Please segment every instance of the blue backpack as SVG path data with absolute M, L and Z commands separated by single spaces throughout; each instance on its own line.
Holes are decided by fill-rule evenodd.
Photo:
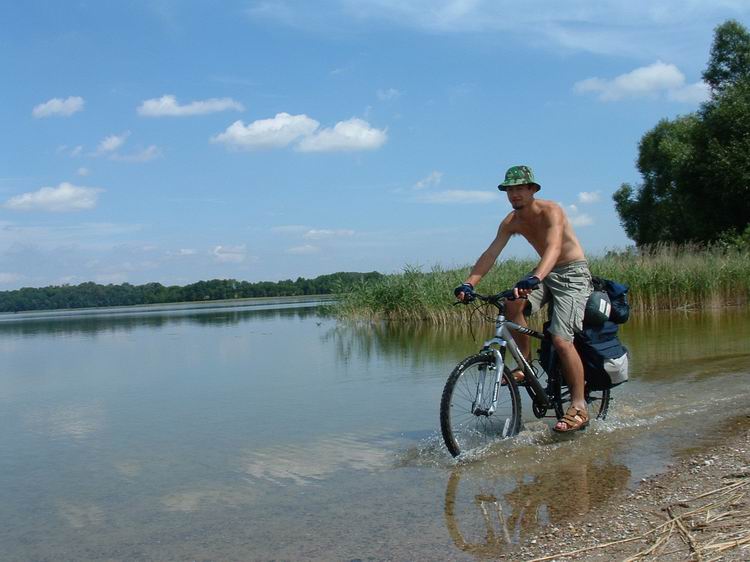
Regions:
M 574 343 L 583 363 L 585 379 L 590 390 L 606 390 L 628 380 L 628 366 L 629 361 L 627 348 L 623 346 L 618 337 L 618 326 L 614 322 L 606 321 L 600 326 L 585 328 L 580 332 L 576 333 L 574 337 Z
M 624 324 L 629 318 L 630 312 L 630 308 L 627 297 L 629 286 L 610 280 L 594 276 L 592 279 L 595 291 L 602 291 L 606 293 L 610 300 L 611 308 L 609 319 L 616 324 Z

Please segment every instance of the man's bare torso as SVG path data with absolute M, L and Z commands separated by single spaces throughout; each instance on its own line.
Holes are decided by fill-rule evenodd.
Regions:
M 512 211 L 506 218 L 504 222 L 508 229 L 509 234 L 518 234 L 524 237 L 534 248 L 541 258 L 547 248 L 550 230 L 554 227 L 555 216 L 562 216 L 562 242 L 559 256 L 555 263 L 556 266 L 585 259 L 585 254 L 579 242 L 567 217 L 558 204 L 549 200 L 535 199 L 533 205 L 521 211 Z

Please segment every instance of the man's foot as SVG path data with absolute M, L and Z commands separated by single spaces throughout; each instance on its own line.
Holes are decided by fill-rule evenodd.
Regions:
M 586 409 L 579 409 L 574 406 L 570 406 L 563 417 L 561 418 L 553 428 L 554 431 L 561 433 L 579 431 L 585 429 L 590 420 Z
M 521 385 L 525 383 L 525 375 L 523 371 L 518 369 L 513 371 L 512 371 L 511 375 L 514 379 L 517 384 Z M 506 384 L 504 380 L 504 378 L 501 384 L 504 385 Z

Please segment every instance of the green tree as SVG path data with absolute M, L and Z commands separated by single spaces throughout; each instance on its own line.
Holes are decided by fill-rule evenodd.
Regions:
M 640 186 L 624 184 L 612 195 L 625 232 L 639 245 L 661 242 L 710 242 L 718 240 L 727 232 L 743 232 L 750 221 L 750 34 L 738 22 L 730 21 L 717 27 L 710 60 L 704 77 L 712 88 L 712 97 L 697 112 L 671 120 L 663 120 L 643 136 L 639 145 L 638 168 L 644 180 Z
M 735 20 L 729 20 L 715 28 L 714 39 L 707 67 L 703 74 L 703 79 L 715 92 L 720 91 L 733 84 L 750 76 L 750 34 L 745 27 Z

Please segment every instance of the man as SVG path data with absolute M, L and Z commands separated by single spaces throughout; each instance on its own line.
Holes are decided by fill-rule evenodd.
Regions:
M 586 301 L 592 290 L 591 277 L 583 250 L 562 208 L 552 201 L 535 199 L 535 193 L 542 188 L 535 180 L 532 170 L 527 166 L 514 166 L 509 169 L 498 189 L 506 192 L 513 209 L 500 224 L 496 237 L 477 261 L 465 282 L 453 292 L 460 301 L 473 300 L 473 289 L 491 268 L 512 235 L 518 234 L 524 237 L 542 258 L 533 271 L 517 283 L 514 289 L 515 296 L 529 298 L 506 302 L 506 316 L 512 321 L 526 327 L 525 315 L 535 312 L 551 300 L 550 335 L 561 362 L 563 373 L 571 391 L 571 405 L 553 429 L 558 432 L 568 432 L 582 430 L 590 423 L 584 395 L 584 374 L 582 362 L 573 344 L 574 333 L 581 330 Z M 516 332 L 514 336 L 525 357 L 530 358 L 530 337 Z M 519 382 L 523 380 L 523 371 L 517 371 L 512 374 Z

